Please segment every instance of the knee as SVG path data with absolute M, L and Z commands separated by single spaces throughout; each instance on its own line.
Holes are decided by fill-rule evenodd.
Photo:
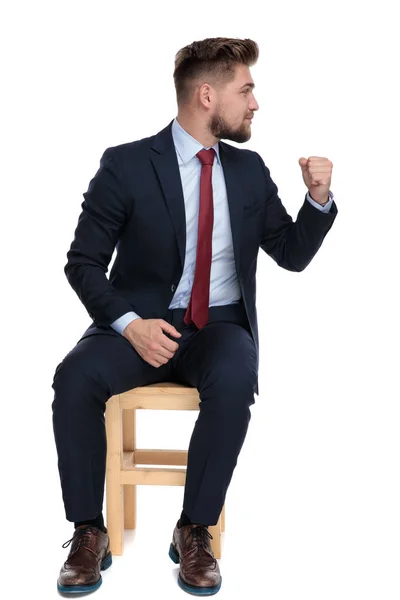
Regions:
M 65 357 L 57 366 L 53 378 L 52 388 L 56 391 L 67 387 L 70 388 L 82 382 L 83 374 L 82 367 L 77 357 L 70 353 L 65 356 Z
M 95 370 L 88 364 L 83 363 L 80 356 L 70 353 L 57 365 L 53 378 L 52 387 L 54 391 L 54 399 L 52 405 L 53 410 L 62 407 L 67 407 L 71 414 L 74 412 L 74 408 L 79 410 L 83 404 L 87 404 L 91 400 L 99 401 L 100 396 L 104 396 L 104 401 L 108 399 L 107 391 L 102 388 L 101 383 L 96 376 Z
M 229 360 L 225 360 L 212 368 L 204 379 L 201 394 L 204 400 L 208 394 L 218 398 L 222 402 L 226 401 L 231 411 L 236 408 L 240 409 L 245 408 L 254 403 L 254 394 L 257 378 L 256 364 L 249 361 L 245 361 L 239 366 L 233 367 Z

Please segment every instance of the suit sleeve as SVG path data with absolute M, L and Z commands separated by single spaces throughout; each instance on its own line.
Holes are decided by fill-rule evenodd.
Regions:
M 84 200 L 81 205 L 82 211 L 79 217 L 73 240 L 67 255 L 67 263 L 64 268 L 67 279 L 96 325 L 106 327 L 125 313 L 132 311 L 132 306 L 118 292 L 109 281 L 106 275 L 117 242 L 128 220 L 129 212 L 126 197 L 124 199 L 121 169 L 113 148 L 107 148 L 101 157 L 99 169 L 89 184 L 87 192 L 83 193 Z
M 261 248 L 274 259 L 277 264 L 286 270 L 299 272 L 305 269 L 317 252 L 334 221 L 338 211 L 334 201 L 328 213 L 314 207 L 307 199 L 306 195 L 295 222 L 287 212 L 278 195 L 278 188 L 270 176 L 270 172 L 260 156 L 256 153 L 261 166 L 265 189 L 263 196 L 264 203 L 262 215 L 263 221 L 262 225 Z

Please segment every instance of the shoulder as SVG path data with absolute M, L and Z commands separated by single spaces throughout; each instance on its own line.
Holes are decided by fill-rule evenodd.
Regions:
M 251 173 L 255 176 L 264 178 L 266 175 L 269 176 L 269 171 L 259 153 L 253 150 L 242 148 L 238 148 L 230 144 L 224 142 L 220 142 L 220 148 L 221 152 L 230 164 L 236 167 L 247 174 Z
M 115 157 L 119 160 L 123 162 L 126 160 L 132 159 L 132 157 L 137 157 L 149 152 L 153 142 L 156 136 L 154 135 L 148 137 L 108 147 L 105 151 L 107 154 Z
M 249 163 L 254 164 L 258 163 L 262 160 L 259 154 L 255 151 L 248 149 L 243 148 L 239 148 L 230 144 L 221 141 L 219 144 L 221 150 L 226 156 L 235 161 L 242 163 Z

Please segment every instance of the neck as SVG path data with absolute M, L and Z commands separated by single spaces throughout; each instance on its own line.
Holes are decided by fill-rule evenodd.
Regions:
M 197 141 L 207 148 L 213 147 L 218 141 L 219 143 L 219 138 L 215 137 L 208 129 L 205 123 L 203 123 L 197 119 L 194 118 L 190 115 L 185 114 L 178 111 L 177 120 L 180 126 L 190 135 Z

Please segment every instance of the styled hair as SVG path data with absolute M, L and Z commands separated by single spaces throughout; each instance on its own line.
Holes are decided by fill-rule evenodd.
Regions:
M 175 57 L 174 81 L 178 106 L 187 103 L 190 99 L 197 85 L 201 84 L 201 80 L 208 79 L 212 85 L 223 86 L 234 78 L 236 64 L 243 64 L 249 67 L 257 62 L 259 55 L 259 49 L 257 43 L 250 39 L 244 39 L 220 37 L 216 38 L 207 38 L 203 40 L 193 42 L 179 50 Z

